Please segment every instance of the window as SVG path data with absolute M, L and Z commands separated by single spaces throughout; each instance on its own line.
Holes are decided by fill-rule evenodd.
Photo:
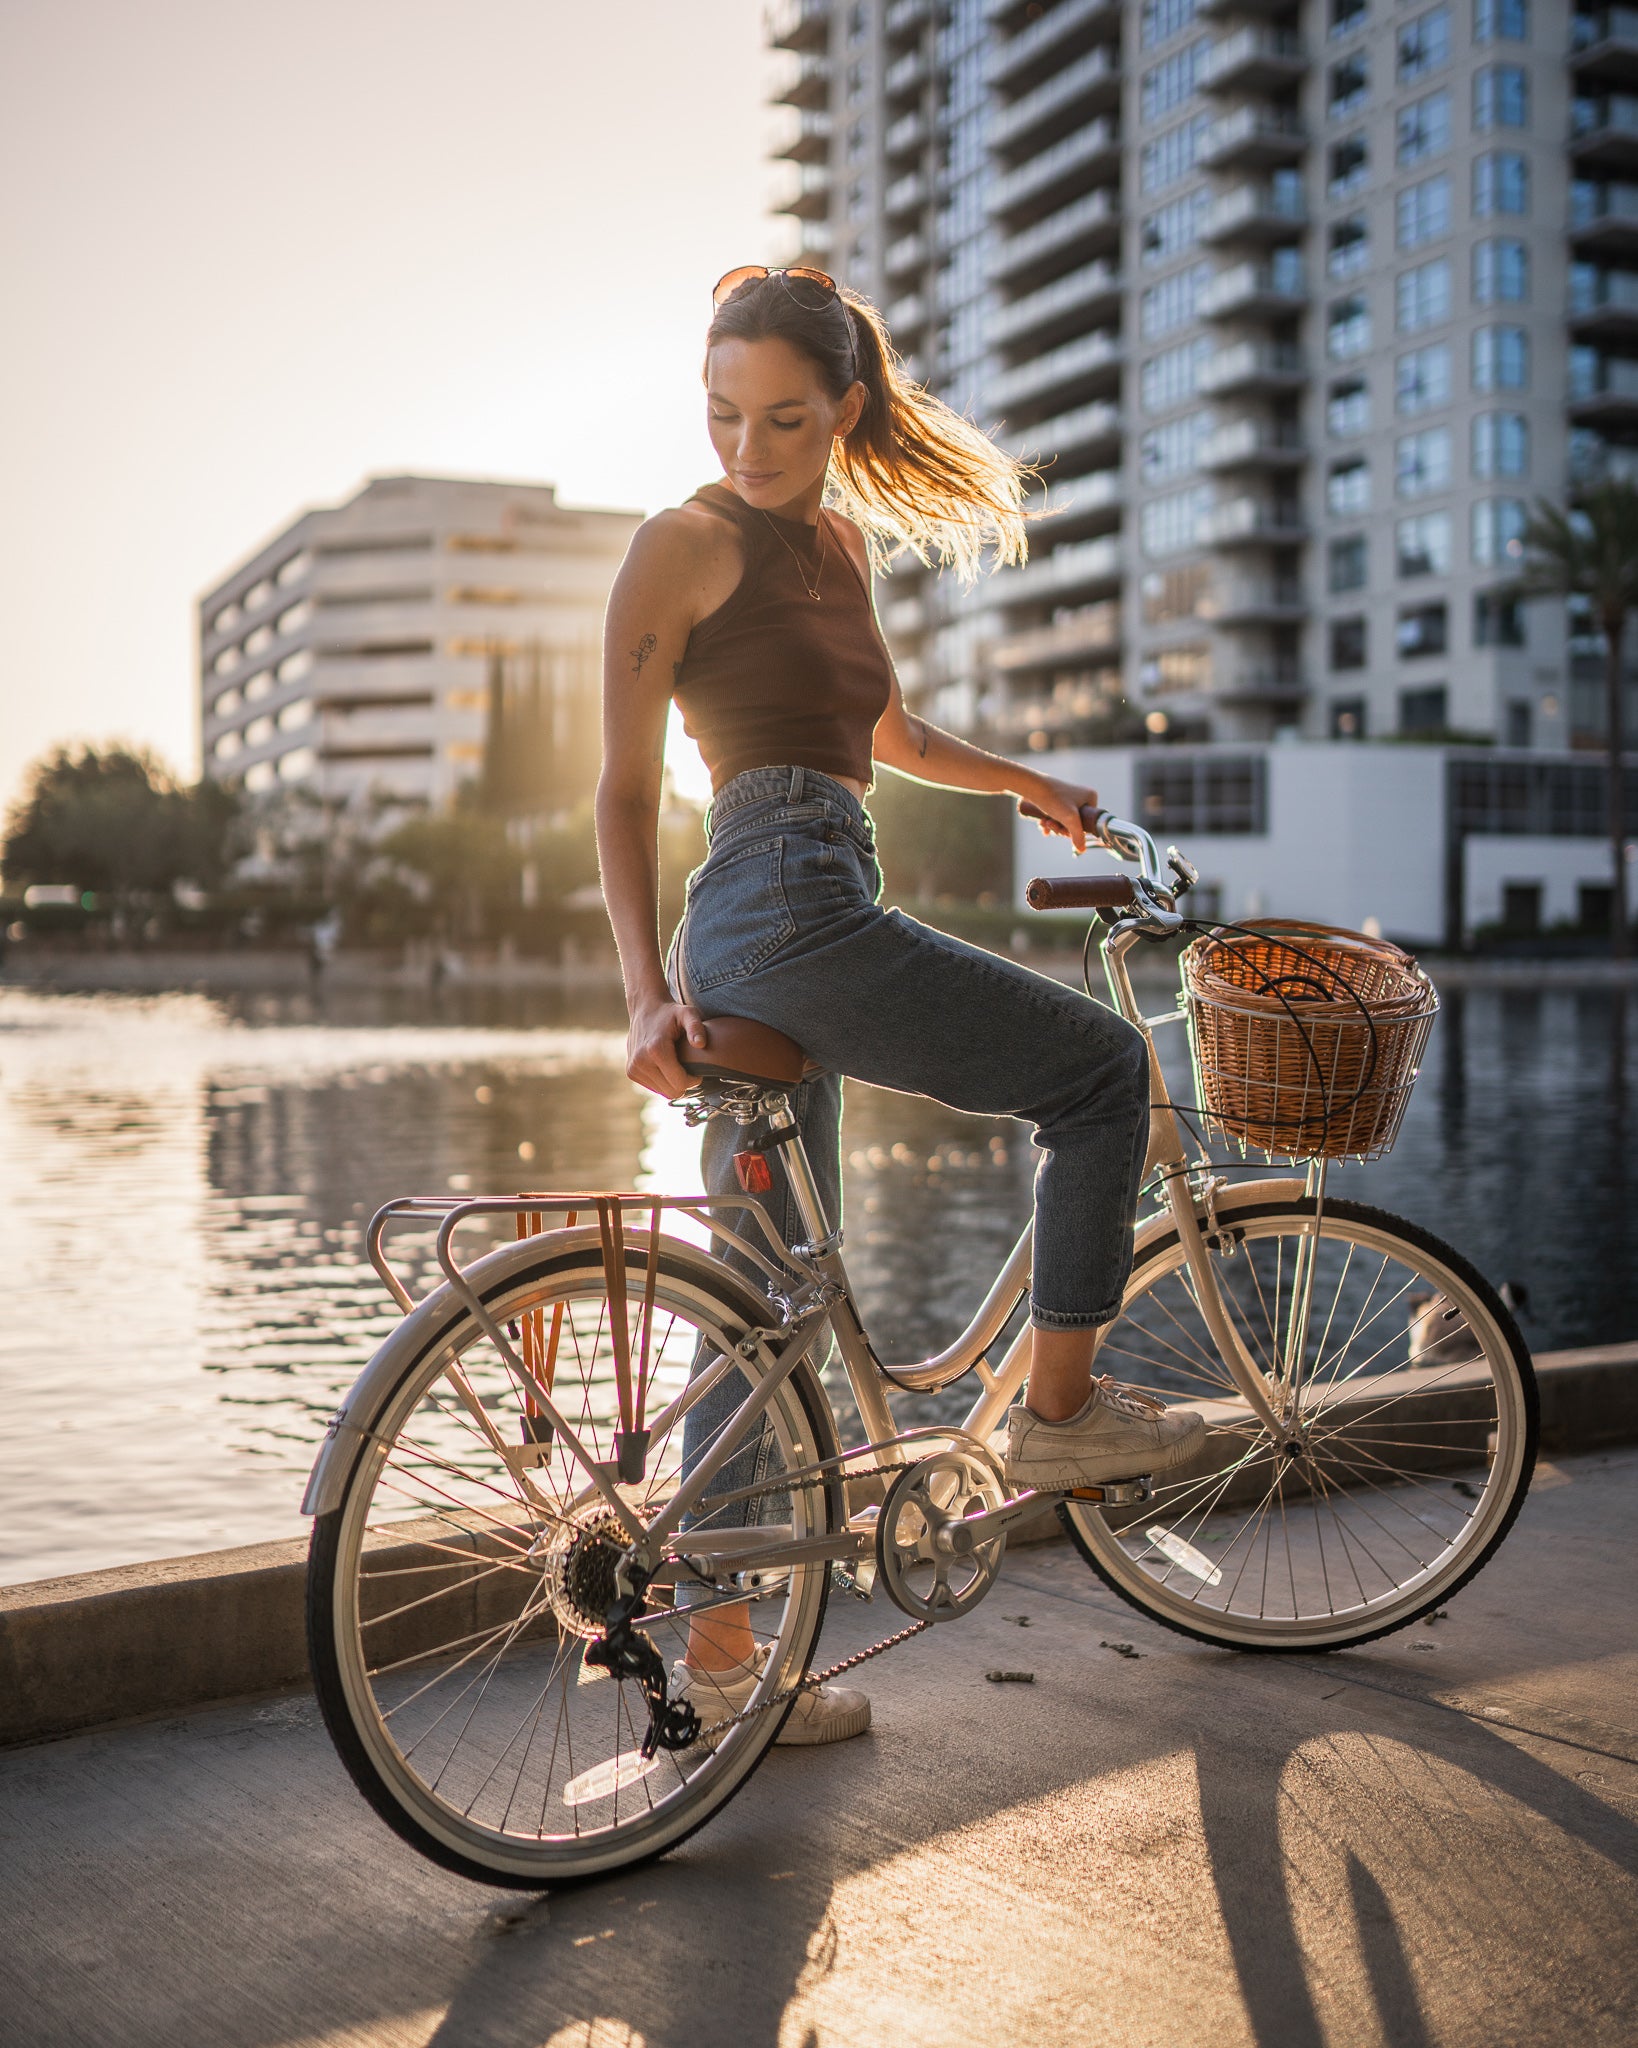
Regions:
M 1515 598 L 1481 590 L 1474 596 L 1473 642 L 1478 648 L 1487 646 L 1521 648 L 1526 645 L 1521 606 Z
M 1451 352 L 1448 344 L 1440 343 L 1423 347 L 1399 356 L 1396 367 L 1396 408 L 1401 415 L 1412 415 L 1449 403 L 1451 394 Z
M 1475 392 L 1528 389 L 1529 379 L 1528 339 L 1524 328 L 1513 326 L 1480 327 L 1474 331 L 1472 346 L 1472 386 Z
M 1440 5 L 1404 24 L 1399 31 L 1397 50 L 1397 71 L 1400 84 L 1408 83 L 1443 66 L 1448 61 L 1450 41 L 1448 7 Z
M 1165 571 L 1148 572 L 1140 580 L 1142 621 L 1146 624 L 1164 624 L 1179 620 L 1197 619 L 1202 615 L 1211 580 L 1210 568 L 1205 563 L 1195 563 Z M 1109 608 L 1118 618 L 1118 605 Z
M 1446 652 L 1448 641 L 1448 616 L 1446 603 L 1437 602 L 1400 610 L 1396 629 L 1396 648 L 1401 659 L 1421 658 Z
M 1398 703 L 1398 730 L 1403 735 L 1428 735 L 1448 730 L 1447 690 L 1443 684 L 1400 691 Z
M 1474 0 L 1474 42 L 1484 44 L 1498 40 L 1528 41 L 1530 37 L 1529 0 Z
M 1178 33 L 1195 19 L 1197 10 L 1196 0 L 1145 0 L 1141 18 L 1141 46 L 1145 49 L 1159 45 Z
M 1425 429 L 1399 438 L 1396 448 L 1396 486 L 1399 495 L 1405 497 L 1421 496 L 1448 487 L 1451 473 L 1451 434 L 1447 427 Z
M 1332 619 L 1329 624 L 1329 666 L 1332 671 L 1362 670 L 1367 664 L 1367 625 L 1363 616 Z
M 1504 215 L 1524 216 L 1529 210 L 1529 174 L 1527 158 L 1515 151 L 1491 151 L 1476 157 L 1473 168 L 1473 211 L 1476 218 Z
M 1441 153 L 1450 145 L 1450 101 L 1448 91 L 1440 90 L 1399 109 L 1396 130 L 1396 160 L 1402 165 L 1414 164 Z
M 1335 740 L 1362 740 L 1367 736 L 1368 726 L 1367 701 L 1362 696 L 1332 699 L 1329 709 L 1329 736 Z
M 1472 421 L 1472 473 L 1475 478 L 1522 477 L 1528 473 L 1528 424 L 1524 416 L 1514 413 L 1494 412 L 1477 414 Z
M 1201 138 L 1210 124 L 1210 116 L 1200 114 L 1171 129 L 1143 148 L 1140 159 L 1140 185 L 1144 192 L 1158 191 L 1175 182 L 1194 167 Z
M 1438 258 L 1401 273 L 1396 280 L 1396 320 L 1399 331 L 1410 332 L 1448 320 L 1451 309 L 1451 267 L 1448 258 Z
M 1330 542 L 1328 550 L 1328 587 L 1331 593 L 1340 594 L 1366 587 L 1368 572 L 1367 539 L 1362 534 Z
M 1168 648 L 1143 660 L 1139 668 L 1139 682 L 1146 693 L 1198 692 L 1209 685 L 1211 668 L 1209 647 L 1205 642 Z
M 1163 410 L 1193 395 L 1197 387 L 1200 368 L 1211 351 L 1211 342 L 1204 337 L 1198 337 L 1148 360 L 1139 374 L 1143 407 L 1149 411 Z
M 1523 68 L 1512 63 L 1484 66 L 1475 72 L 1473 82 L 1473 126 L 1476 133 L 1502 127 L 1522 129 L 1529 126 L 1528 80 Z
M 1361 457 L 1333 465 L 1328 473 L 1326 487 L 1327 510 L 1334 516 L 1355 516 L 1369 508 L 1369 471 L 1367 461 Z
M 1512 748 L 1527 749 L 1532 745 L 1532 707 L 1528 700 L 1510 700 L 1506 706 L 1506 719 L 1504 744 Z M 1538 893 L 1537 915 L 1539 920 L 1539 897 Z
M 1215 426 L 1215 414 L 1209 410 L 1198 410 L 1143 433 L 1140 442 L 1140 470 L 1144 482 L 1153 484 L 1197 472 L 1202 444 Z
M 1330 67 L 1327 109 L 1329 118 L 1340 118 L 1363 104 L 1368 97 L 1369 87 L 1368 61 L 1364 51 L 1359 50 Z
M 1518 559 L 1522 553 L 1522 537 L 1528 517 L 1525 501 L 1514 498 L 1496 498 L 1475 501 L 1471 514 L 1471 550 L 1473 562 L 1480 567 L 1505 565 Z
M 1445 512 L 1434 512 L 1399 520 L 1396 532 L 1397 574 L 1401 579 L 1427 575 L 1448 575 L 1451 565 L 1451 534 L 1450 515 Z
M 1327 399 L 1327 429 L 1333 437 L 1343 438 L 1359 435 L 1367 431 L 1369 407 L 1367 382 L 1362 378 L 1351 378 L 1332 384 Z
M 1154 121 L 1181 104 L 1194 92 L 1200 57 L 1208 45 L 1205 38 L 1197 38 L 1175 54 L 1143 73 L 1140 88 L 1141 119 L 1145 122 Z
M 1327 271 L 1332 278 L 1344 278 L 1366 267 L 1369 255 L 1369 236 L 1367 218 L 1362 215 L 1351 215 L 1334 222 L 1330 225 Z
M 1448 174 L 1441 173 L 1400 190 L 1396 200 L 1397 245 L 1402 249 L 1409 249 L 1447 234 L 1450 228 L 1451 212 L 1451 184 Z
M 1328 197 L 1339 200 L 1367 183 L 1369 172 L 1369 155 L 1367 142 L 1363 135 L 1355 135 L 1332 146 L 1329 153 Z
M 1327 354 L 1334 359 L 1345 359 L 1364 352 L 1370 344 L 1370 324 L 1366 301 L 1363 295 L 1357 294 L 1332 302 L 1328 309 L 1327 328 Z
M 1151 500 L 1143 506 L 1141 516 L 1142 545 L 1145 555 L 1158 556 L 1179 552 L 1196 544 L 1201 522 L 1210 504 L 1212 492 L 1209 485 L 1198 485 Z
M 1510 932 L 1521 934 L 1535 933 L 1541 929 L 1544 887 L 1540 881 L 1504 882 L 1501 889 L 1502 908 L 1501 923 Z M 1528 746 L 1530 740 L 1515 741 L 1510 735 L 1507 743 Z M 1526 723 L 1527 727 L 1529 707 L 1525 705 Z
M 1368 19 L 1369 11 L 1368 0 L 1331 0 L 1330 36 L 1334 39 L 1350 34 L 1364 25 Z
M 1200 292 L 1213 275 L 1211 263 L 1201 262 L 1177 272 L 1144 291 L 1140 303 L 1140 329 L 1144 338 L 1155 338 L 1193 321 Z
M 1205 216 L 1210 210 L 1211 194 L 1205 187 L 1199 187 L 1148 216 L 1143 222 L 1140 235 L 1141 259 L 1146 264 L 1160 262 L 1198 243 Z
M 1512 238 L 1491 238 L 1475 243 L 1473 254 L 1473 300 L 1478 305 L 1506 302 L 1523 302 L 1529 297 L 1529 264 L 1527 247 L 1522 241 Z
M 1158 758 L 1140 758 L 1135 764 L 1135 792 L 1139 819 L 1151 832 L 1260 834 L 1266 831 L 1266 764 L 1262 754 L 1238 755 L 1184 754 L 1160 749 Z

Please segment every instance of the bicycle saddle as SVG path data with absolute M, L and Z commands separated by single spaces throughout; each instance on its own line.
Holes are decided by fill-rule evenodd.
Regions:
M 740 1082 L 794 1085 L 818 1069 L 795 1041 L 779 1031 L 746 1018 L 726 1015 L 705 1020 L 707 1046 L 698 1049 L 684 1040 L 678 1044 L 678 1059 L 685 1072 L 698 1078 Z

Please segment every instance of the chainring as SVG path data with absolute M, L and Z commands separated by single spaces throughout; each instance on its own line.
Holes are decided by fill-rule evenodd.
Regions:
M 936 1622 L 955 1619 L 971 1611 L 988 1593 L 999 1571 L 1006 1540 L 1004 1531 L 976 1538 L 966 1526 L 968 1518 L 998 1509 L 1008 1496 L 994 1461 L 967 1448 L 949 1448 L 908 1466 L 889 1484 L 876 1524 L 877 1575 L 897 1607 L 918 1620 Z

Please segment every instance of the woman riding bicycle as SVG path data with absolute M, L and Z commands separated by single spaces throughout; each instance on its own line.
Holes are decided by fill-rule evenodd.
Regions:
M 704 1046 L 703 1021 L 718 1013 L 750 1018 L 798 1041 L 817 1070 L 791 1096 L 828 1216 L 839 1224 L 841 1077 L 933 1097 L 961 1111 L 1028 1121 L 1038 1150 L 1028 1395 L 1010 1411 L 1005 1475 L 1012 1487 L 1056 1490 L 1176 1467 L 1199 1449 L 1204 1425 L 1190 1412 L 1158 1413 L 1090 1373 L 1100 1331 L 1120 1310 L 1149 1125 L 1147 1049 L 1131 1024 L 1062 984 L 882 906 L 867 797 L 876 766 L 931 784 L 1026 799 L 1082 852 L 1091 791 L 971 745 L 907 710 L 873 610 L 870 574 L 892 544 L 950 561 L 970 584 L 989 530 L 1001 564 L 1025 559 L 1024 465 L 904 375 L 879 312 L 817 271 L 747 267 L 718 283 L 705 360 L 709 434 L 724 475 L 639 527 L 611 590 L 605 626 L 604 761 L 596 801 L 603 888 L 619 950 L 630 1019 L 627 1074 L 668 1099 L 693 1085 L 678 1060 L 679 1041 Z M 667 957 L 658 928 L 656 840 L 666 722 L 673 698 L 713 777 L 706 859 L 689 880 L 686 913 Z M 733 1703 L 757 1682 L 745 1610 L 721 1606 L 691 1629 L 682 1683 Z M 780 1739 L 829 1742 L 862 1731 L 870 1716 L 864 1695 L 832 1686 L 803 1695 Z M 707 1125 L 703 1171 L 712 1194 L 736 1192 L 732 1153 L 746 1138 L 721 1119 Z M 737 1398 L 728 1387 L 689 1411 L 684 1451 L 704 1440 Z M 789 1240 L 800 1234 L 789 1198 L 776 1219 Z

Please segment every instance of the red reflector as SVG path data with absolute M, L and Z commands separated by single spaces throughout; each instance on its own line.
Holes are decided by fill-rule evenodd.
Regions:
M 734 1155 L 734 1165 L 737 1177 L 743 1191 L 750 1193 L 772 1192 L 772 1180 L 768 1162 L 764 1154 L 754 1151 L 746 1151 Z

